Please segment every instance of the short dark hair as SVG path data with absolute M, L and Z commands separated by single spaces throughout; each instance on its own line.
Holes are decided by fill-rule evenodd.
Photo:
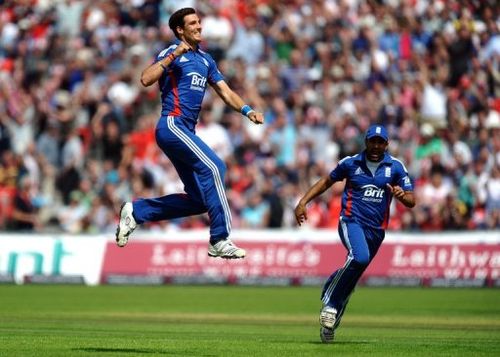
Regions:
M 183 27 L 184 25 L 184 17 L 188 15 L 195 14 L 196 14 L 196 12 L 194 8 L 186 7 L 188 8 L 182 8 L 174 12 L 170 17 L 169 21 L 169 25 L 170 29 L 174 32 L 175 36 L 179 39 L 179 35 L 177 31 L 177 27 Z

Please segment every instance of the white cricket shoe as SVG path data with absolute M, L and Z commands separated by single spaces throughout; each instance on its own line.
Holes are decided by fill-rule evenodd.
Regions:
M 136 228 L 137 224 L 132 214 L 133 210 L 133 206 L 131 202 L 126 202 L 121 205 L 119 216 L 120 218 L 119 223 L 116 230 L 116 244 L 120 247 L 124 247 L 128 243 L 128 239 L 130 235 Z
M 246 257 L 246 251 L 243 249 L 238 247 L 229 239 L 225 239 L 220 241 L 213 245 L 209 243 L 208 256 L 213 257 L 220 257 L 226 259 L 240 259 Z
M 332 333 L 336 320 L 337 310 L 332 307 L 325 305 L 321 310 L 319 319 L 320 325 L 326 329 L 332 330 Z
M 325 343 L 332 343 L 334 339 L 334 331 L 333 329 L 329 329 L 322 327 L 320 329 L 320 337 L 322 342 Z

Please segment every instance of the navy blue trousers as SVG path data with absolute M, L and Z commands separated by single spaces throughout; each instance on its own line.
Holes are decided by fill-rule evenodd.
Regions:
M 321 299 L 324 305 L 329 305 L 337 310 L 337 320 L 334 329 L 338 326 L 347 305 L 349 299 L 358 281 L 369 264 L 372 261 L 383 241 L 385 234 L 385 230 L 364 227 L 355 222 L 341 218 L 338 229 L 341 240 L 344 246 L 348 251 L 347 257 L 344 266 L 333 273 L 327 280 L 322 290 Z
M 156 140 L 158 145 L 171 161 L 184 185 L 185 193 L 172 194 L 155 198 L 142 198 L 133 202 L 133 215 L 139 225 L 145 222 L 165 220 L 200 214 L 208 212 L 210 223 L 210 238 L 212 242 L 228 237 L 231 229 L 231 215 L 225 192 L 224 179 L 226 168 L 225 163 L 190 129 L 179 119 L 171 116 L 165 117 L 161 116 L 156 128 Z

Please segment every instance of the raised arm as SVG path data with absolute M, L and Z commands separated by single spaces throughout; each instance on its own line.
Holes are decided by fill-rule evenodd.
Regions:
M 297 223 L 300 226 L 307 218 L 307 209 L 306 207 L 309 202 L 320 195 L 333 185 L 335 181 L 328 175 L 323 177 L 319 180 L 312 186 L 300 200 L 295 209 L 295 215 Z
M 226 104 L 234 110 L 240 112 L 244 115 L 248 117 L 253 123 L 258 124 L 263 124 L 264 120 L 264 116 L 261 112 L 257 112 L 252 109 L 247 105 L 245 103 L 241 97 L 230 88 L 224 80 L 221 80 L 211 85 L 217 93 Z
M 185 43 L 181 41 L 178 45 L 173 52 L 144 69 L 141 75 L 141 83 L 145 88 L 157 82 L 163 73 L 172 62 L 178 57 L 190 50 L 190 47 Z

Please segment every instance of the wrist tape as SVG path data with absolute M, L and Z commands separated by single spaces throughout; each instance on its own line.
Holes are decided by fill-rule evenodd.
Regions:
M 251 113 L 255 111 L 249 106 L 250 105 L 245 104 L 241 109 L 241 114 L 247 117 Z

